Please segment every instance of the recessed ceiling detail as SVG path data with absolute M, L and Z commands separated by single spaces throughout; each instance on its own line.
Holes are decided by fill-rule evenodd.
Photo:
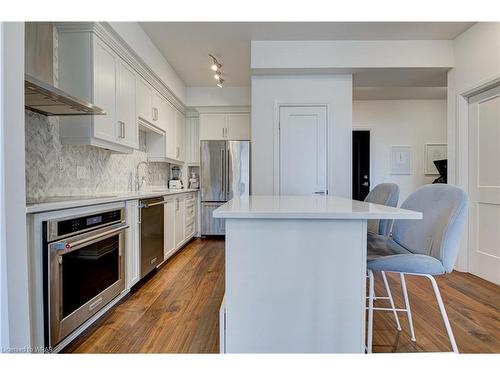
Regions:
M 224 56 L 224 74 L 226 81 L 225 87 L 250 86 L 250 41 L 255 40 L 452 40 L 474 24 L 470 22 L 142 22 L 141 26 L 187 86 L 214 86 L 214 77 L 207 73 L 207 51 L 212 51 L 214 56 Z

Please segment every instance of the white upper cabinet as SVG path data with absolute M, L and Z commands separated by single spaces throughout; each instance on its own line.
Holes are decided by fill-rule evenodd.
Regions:
M 199 135 L 199 140 L 250 140 L 250 113 L 207 113 L 205 114 L 200 114 Z
M 153 98 L 153 89 L 145 80 L 138 76 L 137 77 L 136 82 L 137 98 L 136 102 L 137 108 L 137 116 L 141 119 L 151 124 L 153 123 L 153 106 L 152 102 Z
M 226 139 L 231 140 L 250 140 L 250 115 L 247 113 L 231 113 L 226 115 Z
M 116 83 L 117 64 L 115 56 L 99 39 L 95 38 L 94 43 L 94 93 L 93 102 L 102 108 L 106 111 L 106 115 L 102 116 L 95 116 L 94 127 L 94 136 L 113 142 L 117 139 L 117 134 L 116 109 L 116 105 L 117 81 Z
M 199 136 L 200 140 L 225 140 L 226 114 L 200 114 L 200 126 Z
M 200 155 L 199 122 L 199 117 L 188 117 L 186 120 L 186 163 L 193 165 L 198 165 L 200 161 Z
M 85 32 L 68 32 L 64 29 L 59 31 L 59 87 L 65 91 L 77 97 L 81 97 L 102 108 L 106 113 L 105 115 L 83 116 L 69 116 L 60 118 L 60 135 L 62 143 L 71 144 L 91 145 L 108 149 L 116 152 L 129 153 L 137 147 L 136 134 L 137 125 L 135 116 L 135 74 L 108 45 L 93 33 Z
M 136 114 L 136 78 L 135 73 L 128 65 L 119 60 L 118 64 L 117 99 L 117 115 L 119 128 L 118 129 L 119 134 L 118 136 L 122 141 L 122 143 L 133 148 L 138 148 L 138 130 Z
M 169 116 L 168 111 L 169 106 L 166 100 L 155 90 L 153 90 L 152 103 L 152 124 L 165 131 L 166 131 L 167 127 L 168 117 Z
M 186 124 L 185 117 L 180 111 L 176 110 L 175 122 L 176 126 L 176 155 L 175 160 L 185 161 L 185 140 Z
M 166 157 L 170 159 L 176 159 L 177 155 L 176 136 L 176 109 L 169 103 L 167 103 L 166 110 Z
M 138 147 L 139 125 L 148 130 L 146 138 L 149 158 L 154 161 L 163 161 L 182 164 L 185 157 L 185 120 L 182 112 L 183 106 L 164 84 L 151 74 L 150 69 L 131 52 L 106 24 L 91 22 L 61 22 L 56 24 L 58 35 L 58 84 L 60 88 L 75 96 L 80 97 L 102 108 L 106 115 L 78 116 L 66 116 L 60 118 L 60 135 L 62 143 L 71 144 L 90 145 L 128 154 Z

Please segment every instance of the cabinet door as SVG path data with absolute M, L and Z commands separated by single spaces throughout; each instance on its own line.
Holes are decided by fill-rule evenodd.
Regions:
M 153 93 L 152 102 L 153 124 L 159 128 L 166 131 L 167 115 L 167 105 L 166 101 L 158 92 L 154 91 Z
M 123 62 L 118 62 L 118 84 L 117 107 L 117 115 L 119 128 L 118 131 L 118 136 L 122 144 L 135 148 L 138 148 L 138 126 L 136 114 L 136 79 L 134 71 L 127 65 Z
M 185 240 L 190 239 L 195 234 L 196 224 L 196 199 L 194 198 L 194 194 L 189 194 L 191 195 L 186 196 L 185 203 Z
M 192 152 L 191 154 L 192 158 L 191 162 L 194 163 L 199 163 L 200 161 L 200 153 L 199 132 L 199 118 L 192 118 L 191 121 L 191 128 L 192 126 L 191 133 L 191 144 Z
M 199 140 L 225 140 L 226 114 L 201 114 L 200 116 L 199 125 L 200 129 L 199 134 Z
M 181 197 L 176 198 L 175 226 L 175 245 L 177 249 L 184 242 L 185 236 L 184 238 L 185 230 L 185 198 Z
M 176 207 L 176 199 L 167 198 L 167 203 L 163 206 L 165 207 L 164 212 L 165 216 L 164 223 L 164 242 L 165 246 L 164 253 L 164 261 L 171 255 L 172 255 L 176 248 L 175 233 Z
M 137 75 L 136 83 L 137 101 L 136 99 L 137 115 L 138 117 L 150 123 L 153 123 L 152 96 L 153 92 L 151 87 L 148 83 L 138 76 Z
M 176 159 L 177 147 L 176 142 L 176 110 L 171 104 L 167 102 L 166 105 L 166 112 L 167 110 L 166 117 L 166 157 L 172 159 Z
M 247 112 L 242 114 L 227 114 L 226 127 L 226 136 L 227 140 L 250 140 L 250 116 Z
M 180 111 L 176 110 L 176 160 L 185 161 L 185 117 Z
M 126 251 L 125 255 L 126 263 L 126 269 L 125 273 L 126 277 L 126 287 L 129 289 L 140 280 L 140 264 L 139 237 L 140 225 L 138 222 L 138 201 L 130 201 L 126 203 L 126 212 L 127 222 L 130 226 L 126 231 Z
M 107 48 L 98 38 L 94 38 L 94 103 L 105 110 L 106 115 L 94 116 L 94 124 L 93 135 L 97 138 L 109 141 L 116 142 L 118 138 L 118 126 L 116 120 L 116 62 L 117 58 L 112 51 Z
M 186 125 L 185 154 L 186 162 L 193 164 L 199 163 L 199 154 L 200 150 L 199 137 L 199 118 L 190 117 L 186 119 Z

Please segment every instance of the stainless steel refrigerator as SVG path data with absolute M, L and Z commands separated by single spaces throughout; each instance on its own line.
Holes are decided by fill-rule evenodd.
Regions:
M 215 209 L 236 196 L 250 195 L 250 141 L 227 141 L 213 140 L 213 141 L 200 141 L 200 156 L 201 162 L 200 179 L 201 201 L 201 235 L 223 235 L 225 231 L 224 219 L 215 219 L 212 214 Z

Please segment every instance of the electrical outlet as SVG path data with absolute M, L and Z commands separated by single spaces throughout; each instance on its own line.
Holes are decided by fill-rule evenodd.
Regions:
M 77 178 L 78 179 L 87 179 L 87 168 L 84 166 L 77 166 L 76 170 Z

